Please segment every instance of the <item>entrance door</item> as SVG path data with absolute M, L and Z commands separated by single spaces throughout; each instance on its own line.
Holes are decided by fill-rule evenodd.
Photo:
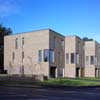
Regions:
M 50 76 L 51 78 L 55 78 L 56 76 L 56 67 L 50 67 Z
M 79 77 L 79 74 L 80 68 L 76 68 L 76 77 Z

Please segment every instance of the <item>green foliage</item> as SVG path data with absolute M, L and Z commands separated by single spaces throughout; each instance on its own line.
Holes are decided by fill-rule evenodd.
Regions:
M 12 34 L 12 32 L 11 28 L 7 28 L 0 24 L 0 46 L 4 44 L 4 36 Z
M 93 39 L 89 39 L 88 37 L 84 37 L 83 40 L 86 41 L 93 41 Z

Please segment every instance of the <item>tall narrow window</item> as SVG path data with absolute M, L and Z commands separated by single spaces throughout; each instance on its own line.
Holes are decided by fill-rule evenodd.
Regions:
M 24 56 L 24 52 L 22 52 L 22 61 L 23 63 Z
M 24 36 L 22 39 L 22 47 L 24 44 Z
M 76 63 L 79 64 L 79 55 L 80 54 L 76 53 L 76 57 L 75 60 L 76 58 Z
M 89 62 L 89 56 L 86 56 L 86 63 L 88 66 Z
M 13 51 L 12 56 L 12 61 L 14 61 L 15 57 L 15 53 Z
M 66 53 L 66 64 L 69 64 L 69 55 L 70 54 Z
M 15 49 L 18 49 L 18 38 L 16 38 L 15 43 Z
M 61 45 L 64 49 L 64 40 L 61 40 Z
M 71 53 L 71 62 L 73 65 L 74 61 L 74 53 Z
M 38 53 L 38 62 L 42 62 L 42 50 L 39 50 Z
M 54 35 L 54 41 L 53 46 L 55 49 L 56 43 L 56 37 Z
M 48 62 L 49 60 L 49 49 L 45 49 L 44 52 L 44 62 Z
M 54 55 L 54 50 L 50 50 L 49 55 L 50 53 L 50 57 L 49 60 L 50 58 L 50 63 L 54 63 L 55 58 Z
M 98 65 L 97 57 L 95 56 L 94 60 L 94 64 L 97 65 Z
M 90 63 L 91 65 L 94 64 L 94 56 L 90 56 Z

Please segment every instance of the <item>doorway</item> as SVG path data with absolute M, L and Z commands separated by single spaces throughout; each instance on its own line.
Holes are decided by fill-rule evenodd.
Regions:
M 76 68 L 76 77 L 80 77 L 80 71 L 79 73 L 80 69 L 81 68 Z
M 56 76 L 56 67 L 50 67 L 50 76 L 51 78 L 55 78 Z

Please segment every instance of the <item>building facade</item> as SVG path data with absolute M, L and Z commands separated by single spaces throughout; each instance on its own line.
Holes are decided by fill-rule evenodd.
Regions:
M 84 76 L 87 77 L 100 77 L 100 44 L 95 41 L 87 41 L 83 42 L 85 43 L 84 47 L 85 55 L 85 72 Z
M 83 47 L 84 43 L 82 39 L 81 39 L 77 36 L 66 36 L 65 39 L 65 77 L 69 77 L 73 78 L 78 77 L 83 77 L 84 75 L 84 52 Z
M 64 38 L 66 38 L 62 35 L 58 33 L 51 30 L 51 29 L 48 29 L 44 30 L 40 30 L 32 32 L 30 32 L 22 34 L 6 36 L 4 42 L 5 40 L 4 49 L 4 54 L 5 60 L 4 62 L 5 70 L 7 70 L 9 75 L 10 74 L 13 75 L 13 74 L 26 75 L 43 75 L 49 77 L 63 77 L 64 75 Z
M 39 30 L 31 32 L 27 32 L 22 34 L 13 35 L 5 36 L 4 41 L 4 70 L 6 70 L 8 74 L 13 75 L 41 75 L 49 77 L 47 78 L 66 77 L 72 78 L 81 77 L 100 77 L 100 44 L 95 41 L 88 41 L 84 40 L 77 36 L 66 36 L 66 37 L 50 29 L 45 29 L 43 30 Z

